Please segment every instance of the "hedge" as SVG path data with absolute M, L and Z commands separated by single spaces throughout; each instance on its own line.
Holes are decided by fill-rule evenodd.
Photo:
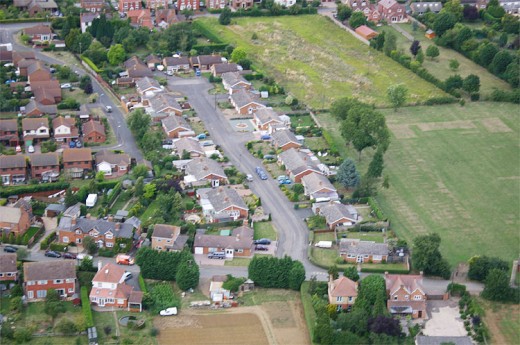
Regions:
M 378 203 L 374 198 L 370 197 L 369 197 L 367 201 L 368 204 L 372 209 L 376 217 L 380 220 L 386 220 L 388 219 L 384 213 L 381 209 Z
M 27 185 L 15 186 L 4 188 L 0 191 L 0 197 L 8 197 L 12 195 L 30 194 L 44 191 L 63 190 L 68 189 L 71 183 L 65 182 L 59 182 L 55 183 L 50 183 L 31 185 Z
M 223 43 L 216 43 L 214 44 L 200 45 L 196 45 L 192 46 L 192 49 L 197 50 L 197 53 L 200 54 L 207 48 L 208 49 L 211 51 L 224 51 L 228 45 L 229 44 Z
M 256 73 L 252 74 L 249 74 L 243 75 L 244 79 L 249 80 L 247 81 L 256 80 L 262 80 L 264 77 L 263 73 Z
M 192 24 L 193 29 L 198 30 L 200 34 L 204 36 L 209 39 L 215 43 L 218 43 L 223 44 L 224 42 L 216 35 L 209 29 L 204 25 L 203 25 L 201 21 L 194 21 Z
M 112 249 L 104 248 L 100 248 L 98 252 L 98 255 L 104 257 L 114 257 L 114 251 Z
M 107 202 L 110 207 L 120 193 L 122 188 L 122 183 L 120 182 L 118 182 L 112 190 L 110 194 L 108 195 Z
M 60 252 L 67 252 L 68 246 L 66 244 L 52 243 L 50 245 L 50 250 Z
M 231 12 L 230 14 L 232 18 L 243 17 L 272 17 L 279 16 L 296 15 L 317 14 L 317 9 L 313 7 L 305 7 L 307 8 L 302 8 L 296 13 L 292 13 L 293 9 L 277 9 L 277 13 L 273 13 L 269 10 L 246 10 L 240 9 L 235 12 Z
M 148 292 L 147 289 L 146 283 L 145 283 L 144 279 L 140 273 L 139 276 L 138 280 L 140 288 L 143 293 L 147 293 Z
M 96 184 L 98 191 L 102 191 L 104 189 L 108 190 L 110 189 L 114 189 L 117 184 L 121 182 L 117 181 L 111 181 L 99 182 Z
M 45 18 L 24 18 L 20 19 L 8 19 L 0 20 L 0 24 L 19 23 L 23 23 L 28 22 L 26 23 L 39 22 L 45 22 L 48 20 Z
M 322 135 L 323 137 L 326 141 L 330 148 L 330 154 L 333 155 L 337 155 L 339 154 L 339 150 L 335 141 L 332 137 L 329 132 L 323 129 L 322 130 Z
M 85 318 L 85 320 L 87 328 L 94 327 L 94 323 L 92 313 L 92 311 L 90 307 L 90 302 L 88 294 L 88 291 L 86 286 L 82 286 L 84 287 L 81 287 L 81 295 L 82 311 Z
M 361 272 L 366 273 L 383 273 L 387 272 L 391 274 L 408 274 L 409 272 L 409 270 L 403 269 L 386 269 L 374 268 L 370 268 L 362 267 Z
M 40 242 L 40 250 L 46 250 L 49 246 L 50 243 L 55 240 L 56 236 L 57 235 L 55 231 L 53 232 L 51 232 L 45 239 Z
M 80 58 L 91 68 L 97 73 L 99 73 L 103 72 L 103 70 L 98 68 L 88 57 L 81 55 Z
M 423 102 L 423 104 L 428 106 L 435 105 L 450 104 L 458 102 L 458 101 L 456 98 L 447 96 L 443 96 L 439 97 L 434 97 L 427 100 Z

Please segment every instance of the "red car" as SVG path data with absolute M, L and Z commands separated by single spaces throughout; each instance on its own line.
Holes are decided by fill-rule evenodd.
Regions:
M 65 259 L 77 259 L 77 256 L 75 254 L 69 253 L 63 253 L 62 257 Z

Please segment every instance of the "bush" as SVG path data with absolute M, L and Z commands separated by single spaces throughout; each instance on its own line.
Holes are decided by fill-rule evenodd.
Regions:
M 67 244 L 51 243 L 50 246 L 50 250 L 60 252 L 66 252 L 68 248 Z
M 387 272 L 391 274 L 408 274 L 409 272 L 409 270 L 405 269 L 398 269 L 378 268 L 372 268 L 364 266 L 363 266 L 361 270 L 361 272 L 366 273 L 383 273 Z
M 452 283 L 450 283 L 447 288 L 447 290 L 451 295 L 456 296 L 463 296 L 466 291 L 466 286 L 462 284 Z
M 86 325 L 89 328 L 94 326 L 93 318 L 92 313 L 90 306 L 90 302 L 88 294 L 88 291 L 86 286 L 82 286 L 84 287 L 81 287 L 81 295 L 82 311 L 85 319 Z
M 146 284 L 144 280 L 144 279 L 140 273 L 139 276 L 138 280 L 140 288 L 143 293 L 147 293 L 148 291 Z
M 114 251 L 113 249 L 105 248 L 100 248 L 98 252 L 98 255 L 104 257 L 114 257 Z
M 378 202 L 373 198 L 371 197 L 370 196 L 367 200 L 368 205 L 371 207 L 377 219 L 382 220 L 386 220 L 388 219 L 382 210 L 379 206 Z
M 32 194 L 43 191 L 58 191 L 63 190 L 69 188 L 70 184 L 67 182 L 57 182 L 55 183 L 50 183 L 31 185 L 27 185 L 7 187 L 3 187 L 0 191 L 0 197 L 6 198 L 12 195 Z
M 51 232 L 47 237 L 40 242 L 40 248 L 41 250 L 45 250 L 48 249 L 50 243 L 54 241 L 55 240 L 57 236 L 56 232 Z

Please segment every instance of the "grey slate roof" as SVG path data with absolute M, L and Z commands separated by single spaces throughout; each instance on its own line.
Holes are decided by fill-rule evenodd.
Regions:
M 123 223 L 131 225 L 135 228 L 139 228 L 141 226 L 141 222 L 140 219 L 134 216 L 132 216 Z
M 30 114 L 33 110 L 37 109 L 43 113 L 46 114 L 57 114 L 57 106 L 55 105 L 44 105 L 37 102 L 33 99 L 31 99 L 27 105 L 25 107 L 25 113 Z
M 253 229 L 243 226 L 238 228 L 234 229 L 231 236 L 205 235 L 201 233 L 196 233 L 194 241 L 194 247 L 224 248 L 242 249 L 251 248 L 253 243 Z
M 150 100 L 151 106 L 155 112 L 159 113 L 164 111 L 166 108 L 170 107 L 176 110 L 181 111 L 182 111 L 182 109 L 178 102 L 176 100 L 174 95 L 168 94 L 160 94 Z
M 0 156 L 0 169 L 7 168 L 25 168 L 26 166 L 26 161 L 24 156 L 16 155 L 2 155 L 4 156 Z
M 46 153 L 42 154 L 32 154 L 30 157 L 31 164 L 33 167 L 40 166 L 52 166 L 59 165 L 59 157 L 57 153 Z
M 244 83 L 250 85 L 252 84 L 244 78 L 239 72 L 225 72 L 227 73 L 222 73 L 221 77 L 224 83 L 225 83 L 232 87 L 239 83 Z
M 131 162 L 131 157 L 127 154 L 123 154 L 113 153 L 106 150 L 102 150 L 98 152 L 97 152 L 95 156 L 96 165 L 102 163 L 102 162 L 106 162 L 113 165 L 126 166 L 124 165 L 129 166 Z
M 279 158 L 285 166 L 291 172 L 296 175 L 308 169 L 312 169 L 319 173 L 320 171 L 318 167 L 319 161 L 314 161 L 308 156 L 304 153 L 300 152 L 293 148 L 283 152 L 279 156 Z
M 323 175 L 315 173 L 311 173 L 302 177 L 302 184 L 304 185 L 307 194 L 311 194 L 317 192 L 317 191 L 325 188 L 330 190 L 336 192 L 336 188 L 335 188 L 327 177 Z
M 195 152 L 201 154 L 205 153 L 197 140 L 192 138 L 182 138 L 178 140 L 177 140 L 173 143 L 179 155 L 181 155 L 185 151 L 190 153 Z
M 173 116 L 168 116 L 161 121 L 164 129 L 165 129 L 166 133 L 167 133 L 174 130 L 178 128 L 182 128 L 188 130 L 192 130 L 192 129 L 185 119 L 181 116 L 171 115 Z
M 222 57 L 218 55 L 199 55 L 201 56 L 196 56 L 192 58 L 192 63 L 197 63 L 201 65 L 205 65 L 220 64 L 222 63 Z
M 65 205 L 61 204 L 49 204 L 45 209 L 46 212 L 47 210 L 61 213 L 65 211 L 66 209 Z
M 247 91 L 243 89 L 238 90 L 240 91 L 234 93 L 230 96 L 232 100 L 233 103 L 240 108 L 241 108 L 251 103 L 256 103 L 262 105 L 264 105 L 263 104 L 254 99 L 251 94 Z
M 430 11 L 435 12 L 439 12 L 443 7 L 441 2 L 415 2 L 410 5 L 413 14 L 414 13 L 419 12 L 423 13 L 427 11 L 427 9 L 430 9 Z
M 3 253 L 1 254 L 0 255 L 0 272 L 16 272 L 17 270 L 17 264 L 16 266 L 17 257 L 16 253 Z
M 166 238 L 169 239 L 179 235 L 181 230 L 179 226 L 175 226 L 164 224 L 156 224 L 155 223 L 153 232 L 152 237 L 162 238 Z
M 356 222 L 356 219 L 348 210 L 347 206 L 343 204 L 333 202 L 335 203 L 330 203 L 321 207 L 319 213 L 326 218 L 327 224 L 331 224 L 343 218 L 349 219 Z
M 300 146 L 301 146 L 294 133 L 287 129 L 285 130 L 279 130 L 273 133 L 272 134 L 272 139 L 275 144 L 279 147 L 281 147 L 290 143 L 294 143 L 299 145 Z
M 69 218 L 75 217 L 73 216 L 79 217 L 81 210 L 81 203 L 77 203 L 77 204 L 71 206 L 64 211 L 63 216 L 64 217 L 71 217 Z
M 161 87 L 158 81 L 152 78 L 148 77 L 143 77 L 145 78 L 138 79 L 136 82 L 136 86 L 141 92 L 145 92 L 147 89 L 152 88 L 156 88 L 161 89 Z
M 236 190 L 231 188 L 219 187 L 220 188 L 213 189 L 207 193 L 207 197 L 216 212 L 220 212 L 231 206 L 248 210 L 247 206 L 243 200 L 236 191 Z
M 1 119 L 0 122 L 0 131 L 17 131 L 18 127 L 17 120 L 15 119 Z
M 76 223 L 74 226 L 72 223 L 72 218 L 66 217 L 62 217 L 58 226 L 58 231 L 71 232 L 77 231 L 77 229 L 81 230 L 84 234 L 88 234 L 89 231 L 93 229 L 97 230 L 99 233 L 103 235 L 109 231 L 113 233 L 115 237 L 124 238 L 133 238 L 133 233 L 134 225 L 126 223 L 129 221 L 123 223 L 119 223 L 111 222 L 99 219 L 98 220 L 82 218 L 76 219 Z M 118 223 L 120 228 L 117 232 L 115 228 Z M 133 239 L 137 238 L 136 234 Z
M 227 178 L 226 174 L 225 174 L 224 170 L 218 162 L 212 159 L 205 157 L 201 157 L 194 159 L 187 163 L 186 168 L 186 174 L 193 175 L 198 181 L 203 180 L 209 175 L 214 174 L 212 175 L 222 176 L 223 178 Z
M 363 255 L 388 255 L 389 251 L 387 243 L 378 243 L 371 241 L 362 241 L 358 239 L 340 239 L 340 253 L 344 254 Z
M 189 58 L 184 56 L 180 56 L 182 57 L 165 57 L 164 60 L 163 60 L 167 67 L 168 66 L 172 66 L 189 65 L 190 63 Z
M 418 335 L 416 338 L 416 345 L 439 345 L 451 343 L 455 345 L 474 345 L 470 337 L 466 336 L 455 337 L 453 336 L 426 336 Z
M 75 260 L 58 260 L 54 261 L 34 262 L 25 262 L 23 267 L 24 277 L 24 281 L 46 280 L 63 279 L 67 279 L 76 278 L 76 265 Z
M 271 108 L 260 108 L 262 109 L 258 109 L 255 113 L 255 116 L 258 120 L 260 123 L 260 125 L 264 125 L 268 123 L 273 121 L 278 123 L 282 123 L 283 122 L 279 119 L 279 115 Z
M 213 67 L 215 71 L 216 74 L 220 74 L 228 72 L 239 72 L 238 65 L 234 63 L 221 63 L 219 64 L 215 64 Z
M 49 126 L 47 118 L 25 118 L 23 119 L 22 120 L 22 127 L 23 131 L 37 130 L 41 127 L 45 127 L 45 128 L 49 129 Z

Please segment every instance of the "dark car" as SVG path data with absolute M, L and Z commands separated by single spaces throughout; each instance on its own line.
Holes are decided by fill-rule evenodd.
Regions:
M 267 251 L 270 249 L 266 246 L 262 245 L 256 245 L 255 248 L 256 251 Z
M 60 258 L 61 256 L 62 255 L 58 253 L 53 251 L 47 251 L 45 254 L 45 256 L 50 257 L 56 258 Z
M 75 254 L 71 253 L 65 253 L 61 256 L 65 259 L 77 259 L 77 256 Z
M 255 240 L 254 243 L 256 245 L 269 245 L 271 244 L 271 240 L 265 238 L 261 238 L 263 239 Z
M 11 246 L 5 246 L 4 248 L 4 252 L 15 253 L 17 253 L 15 252 L 19 249 L 18 248 Z

